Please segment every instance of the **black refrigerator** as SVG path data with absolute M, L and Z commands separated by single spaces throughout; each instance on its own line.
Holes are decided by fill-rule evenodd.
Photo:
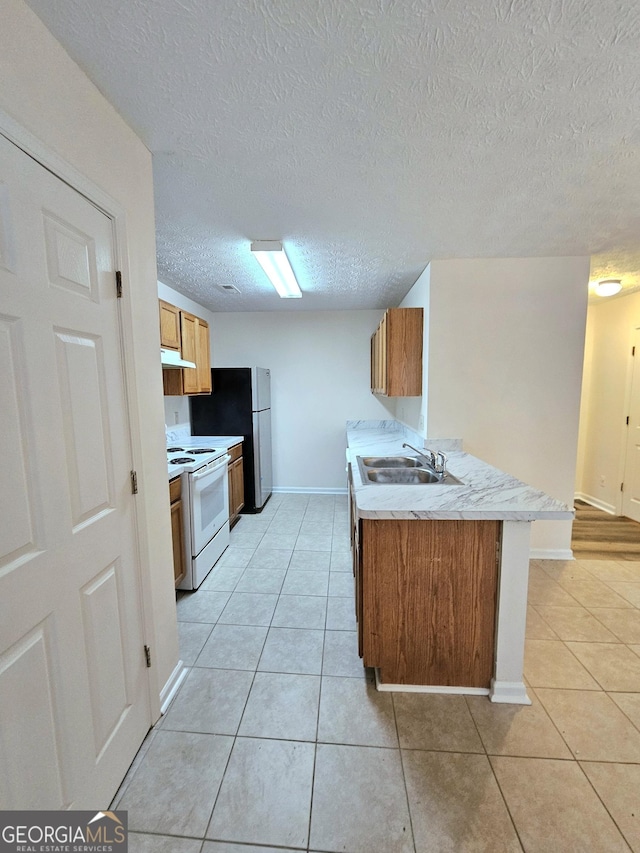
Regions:
M 270 369 L 255 367 L 237 368 L 212 368 L 212 395 L 190 397 L 191 425 L 193 435 L 243 435 L 244 507 L 243 512 L 255 513 L 262 510 L 272 491 L 271 407 L 270 394 Z

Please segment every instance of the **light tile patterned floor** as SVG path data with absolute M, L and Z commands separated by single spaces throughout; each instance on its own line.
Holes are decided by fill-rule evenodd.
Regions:
M 593 853 L 640 849 L 640 563 L 532 561 L 525 670 L 532 707 L 492 705 L 486 698 L 377 693 L 357 654 L 346 500 L 345 496 L 274 495 L 261 515 L 243 516 L 232 533 L 230 547 L 199 591 L 179 595 L 178 612 L 182 658 L 191 669 L 168 713 L 148 736 L 113 805 L 129 810 L 131 853 L 272 853 L 295 850 L 328 853 L 443 853 L 526 851 L 530 853 Z

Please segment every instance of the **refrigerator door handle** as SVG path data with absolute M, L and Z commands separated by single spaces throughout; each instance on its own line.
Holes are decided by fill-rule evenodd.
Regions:
M 254 472 L 255 503 L 257 508 L 261 507 L 263 503 L 262 494 L 261 471 L 260 448 L 260 443 L 259 412 L 252 412 L 253 432 L 253 450 Z

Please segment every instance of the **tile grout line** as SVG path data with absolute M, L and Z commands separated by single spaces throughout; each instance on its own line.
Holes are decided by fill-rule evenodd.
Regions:
M 311 781 L 310 803 L 307 834 L 307 850 L 309 850 L 311 845 L 311 830 L 313 814 L 313 801 L 315 789 L 316 772 L 318 749 L 319 726 L 322 697 L 323 676 L 322 673 L 324 662 L 324 645 L 326 634 L 326 630 L 323 639 L 323 650 L 318 697 L 318 705 L 316 717 L 316 725 L 314 745 L 314 756 Z
M 403 752 L 400 741 L 395 703 L 395 693 L 391 691 L 391 701 L 394 719 L 397 747 L 399 757 L 402 776 L 409 819 L 409 823 L 414 852 L 417 850 L 414 830 L 413 825 L 413 819 L 406 778 Z
M 239 736 L 238 734 L 255 681 L 256 676 L 258 671 L 258 667 L 265 647 L 269 632 L 270 624 L 267 629 L 260 653 L 257 659 L 255 668 L 253 671 L 253 676 L 250 687 L 245 700 L 242 712 L 240 716 L 229 754 L 226 761 L 224 770 L 221 776 L 219 787 L 214 800 L 202 841 L 201 850 L 208 839 L 208 834 L 211 824 L 216 806 L 220 795 L 233 753 L 236 744 Z M 257 544 L 254 550 L 254 554 L 258 546 Z M 235 585 L 240 581 L 240 577 Z
M 624 842 L 628 844 L 629 850 L 632 850 L 631 845 L 622 829 L 593 784 L 590 778 L 582 766 L 582 762 L 576 759 L 576 763 L 587 782 L 589 784 L 597 798 L 602 805 L 614 825 L 615 826 Z M 583 763 L 602 763 L 600 762 L 590 762 L 586 761 Z
M 566 745 L 571 757 L 570 759 L 557 759 L 560 760 L 569 760 L 578 761 L 567 739 L 560 728 L 551 715 L 541 697 L 539 696 L 535 687 L 531 686 L 531 690 L 534 692 L 535 696 L 546 716 L 550 721 L 552 725 L 558 733 L 562 741 Z M 556 688 L 540 688 L 543 689 L 558 689 Z M 592 691 L 596 693 L 600 691 Z
M 487 756 L 487 758 L 492 774 L 497 786 L 503 803 L 508 814 L 522 851 L 526 850 L 524 843 L 514 817 L 510 808 L 494 767 L 493 763 L 490 756 Z
M 220 778 L 220 783 L 214 799 L 204 832 L 202 840 L 201 851 L 207 839 L 207 835 L 213 818 L 213 814 L 215 810 L 229 765 L 237 739 L 237 735 L 251 691 L 255 678 L 255 669 L 252 680 L 243 708 L 243 711 L 238 722 L 236 730 L 223 771 Z M 263 647 L 266 640 L 267 633 L 264 638 Z M 240 579 L 239 577 L 236 586 Z
M 237 741 L 238 735 L 255 680 L 260 660 L 268 637 L 269 629 L 267 629 L 260 653 L 256 661 L 256 666 L 253 672 L 253 676 L 238 723 L 229 754 L 220 780 L 220 784 L 213 803 L 203 838 L 203 847 L 207 839 L 207 835 L 212 822 L 214 813 L 224 782 Z
M 232 737 L 232 743 L 228 758 L 221 776 L 220 784 L 211 812 L 203 840 L 202 838 L 201 851 L 207 841 L 206 834 L 209 829 L 216 806 L 228 771 L 230 761 L 236 744 L 239 737 L 241 737 L 239 733 L 242 722 L 257 675 L 261 657 L 262 657 L 269 632 L 273 626 L 273 622 L 278 605 L 282 598 L 292 594 L 282 592 L 287 576 L 290 570 L 291 562 L 296 549 L 294 547 L 289 558 L 280 590 L 276 595 L 276 604 L 273 610 L 270 621 L 268 626 L 263 625 L 258 627 L 266 628 L 266 634 L 258 658 L 258 662 L 252 670 L 253 674 L 250 687 L 244 702 L 244 704 L 235 733 Z M 327 603 L 325 611 L 324 625 L 323 632 L 321 663 L 320 680 L 318 696 L 318 706 L 316 716 L 316 727 L 314 743 L 314 752 L 313 767 L 311 781 L 311 797 L 309 813 L 309 820 L 307 834 L 307 843 L 306 848 L 308 852 L 311 847 L 311 831 L 313 808 L 313 804 L 315 789 L 317 760 L 318 754 L 318 746 L 325 742 L 319 739 L 319 723 L 321 715 L 321 710 L 324 681 L 325 678 L 332 678 L 333 676 L 324 675 L 323 671 L 324 665 L 327 635 L 327 629 L 329 610 L 329 603 L 332 597 L 328 595 L 328 588 L 327 593 L 324 597 Z M 467 709 L 472 719 L 481 743 L 485 755 L 489 761 L 501 797 L 506 809 L 521 847 L 523 849 L 522 841 L 514 820 L 497 777 L 492 761 L 493 758 L 517 758 L 538 761 L 549 761 L 549 759 L 541 756 L 504 756 L 500 755 L 494 756 L 489 755 L 488 751 L 469 705 L 470 699 L 465 696 L 465 701 Z M 398 751 L 400 756 L 404 787 L 407 804 L 413 842 L 415 851 L 416 843 L 413 828 L 413 819 L 409 803 L 407 783 L 405 772 L 403 751 L 400 745 L 400 741 L 398 727 L 398 717 L 395 702 L 395 694 L 392 693 L 392 704 L 394 716 L 394 721 L 396 733 L 397 747 L 388 747 L 388 749 L 393 749 Z M 569 751 L 569 758 L 564 758 L 559 760 L 566 761 L 573 761 L 580 764 L 582 774 L 586 776 L 586 773 L 582 765 L 592 763 L 602 763 L 617 764 L 621 762 L 610 762 L 606 760 L 599 762 L 590 762 L 589 760 L 582 762 L 574 756 L 572 750 L 548 712 L 541 699 L 537 699 L 540 707 L 545 715 L 551 722 L 554 729 L 560 734 L 561 740 L 566 746 Z M 566 641 L 559 639 L 552 642 L 561 642 L 579 663 L 589 674 L 600 687 L 587 691 L 583 688 L 574 688 L 582 692 L 586 692 L 604 694 L 608 696 L 612 704 L 619 708 L 606 690 L 602 687 L 598 681 L 567 645 L 568 642 L 593 642 L 591 641 Z M 460 753 L 460 750 L 451 750 L 433 749 L 431 750 L 415 750 L 418 752 L 429 752 L 441 754 L 452 753 Z M 610 815 L 611 819 L 623 838 L 624 835 L 613 818 L 603 801 L 596 791 L 595 792 L 597 797 L 605 809 L 605 812 Z M 233 590 L 229 594 L 229 598 L 236 593 L 237 587 L 248 568 L 246 565 L 235 583 Z M 260 736 L 255 736 L 255 739 L 261 740 L 261 739 L 278 741 L 280 740 L 289 741 L 292 739 L 286 737 L 278 738 L 264 738 Z M 203 667 L 197 666 L 197 657 L 195 662 L 190 668 L 191 671 L 198 668 L 207 669 L 223 669 L 219 667 Z M 331 575 L 331 555 L 334 553 L 332 549 L 329 553 L 329 582 Z M 213 630 L 224 612 L 224 608 L 217 620 L 212 625 L 208 637 Z M 337 744 L 332 742 L 332 745 L 339 746 L 357 746 L 354 744 Z M 609 643 L 609 645 L 614 646 L 624 645 L 628 648 L 629 644 L 615 643 Z M 578 605 L 588 612 L 590 611 L 578 601 Z M 634 721 L 629 719 L 634 729 L 638 728 Z M 275 593 L 255 593 L 259 595 L 271 595 Z M 631 766 L 640 766 L 640 763 L 632 762 Z M 253 554 L 258 549 L 259 545 L 253 547 Z M 560 585 L 554 578 L 549 579 L 560 586 Z M 292 673 L 292 675 L 304 675 L 304 673 Z M 571 688 L 553 688 L 554 690 L 561 689 L 565 690 Z M 594 787 L 587 776 L 591 788 L 595 788 Z M 355 676 L 338 676 L 344 678 L 348 677 L 352 678 Z M 634 692 L 632 691 L 611 691 L 614 692 Z M 623 711 L 624 718 L 628 718 L 627 714 Z M 298 629 L 294 628 L 290 630 L 305 630 L 304 628 Z M 244 846 L 244 842 L 232 842 L 240 844 Z M 345 596 L 340 598 L 349 599 L 350 597 Z M 544 617 L 538 613 L 545 623 Z M 177 837 L 191 837 L 189 836 L 174 836 Z M 269 529 L 262 534 L 266 535 Z M 468 753 L 471 755 L 479 753 Z M 574 597 L 568 593 L 572 599 Z M 301 743 L 306 741 L 296 741 Z M 538 688 L 532 688 L 534 691 Z M 158 833 L 149 833 L 152 834 L 160 834 Z M 567 605 L 572 607 L 574 605 Z M 249 845 L 248 849 L 251 849 Z

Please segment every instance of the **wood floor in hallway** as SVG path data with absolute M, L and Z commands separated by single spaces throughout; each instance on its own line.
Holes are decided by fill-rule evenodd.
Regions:
M 576 559 L 628 560 L 640 561 L 640 524 L 625 517 L 611 515 L 577 499 L 574 503 L 576 513 L 572 533 L 572 548 Z

